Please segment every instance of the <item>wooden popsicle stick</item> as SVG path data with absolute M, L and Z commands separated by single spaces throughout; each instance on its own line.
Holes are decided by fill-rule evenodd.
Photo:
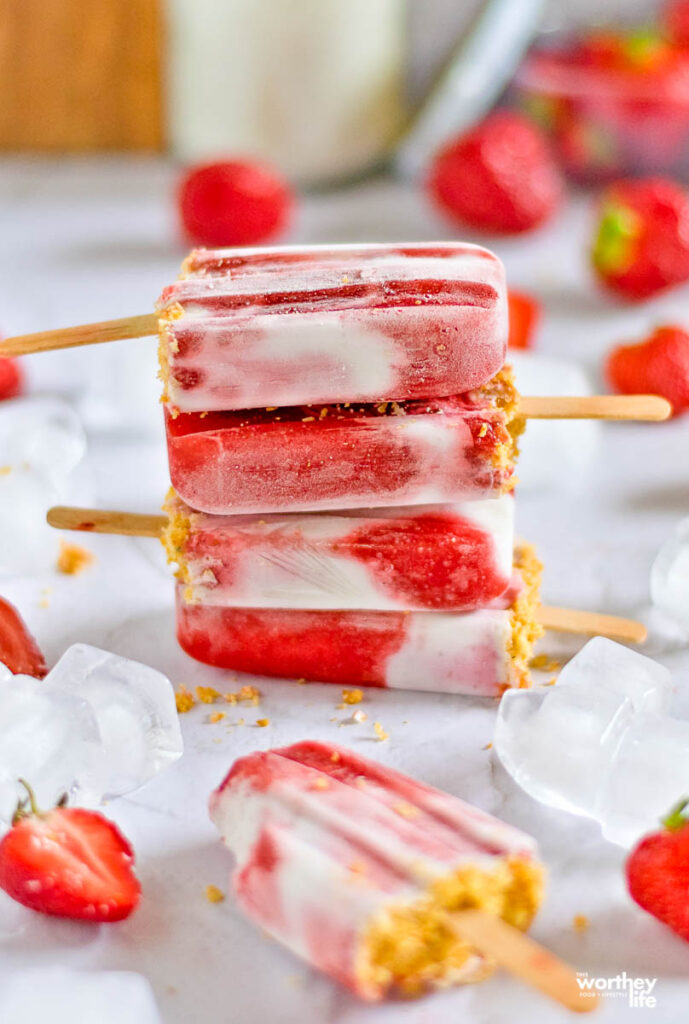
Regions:
M 579 986 L 575 970 L 524 933 L 497 917 L 478 910 L 466 910 L 448 914 L 448 918 L 459 936 L 513 975 L 574 1012 L 590 1012 L 597 1008 L 599 1000 L 597 995 L 584 990 Z
M 158 538 L 169 520 L 165 515 L 152 515 L 62 506 L 56 506 L 49 509 L 46 516 L 48 524 L 58 529 L 110 534 Z
M 0 343 L 0 356 L 19 356 L 29 354 L 153 335 L 158 333 L 158 317 L 153 313 L 66 328 L 11 337 Z
M 643 643 L 647 637 L 647 628 L 643 623 L 633 620 L 601 613 L 549 606 L 540 606 L 536 613 L 537 619 L 544 628 L 561 632 L 588 635 L 599 635 L 624 642 Z
M 563 396 L 529 397 L 522 396 L 519 401 L 519 412 L 528 419 L 574 419 L 629 420 L 656 422 L 666 420 L 672 415 L 672 404 L 661 396 L 646 394 L 629 395 Z

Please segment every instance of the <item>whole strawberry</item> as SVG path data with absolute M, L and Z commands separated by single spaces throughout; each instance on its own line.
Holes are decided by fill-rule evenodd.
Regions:
M 448 144 L 435 156 L 427 186 L 440 207 L 456 221 L 486 231 L 498 233 L 517 233 L 530 230 L 548 219 L 558 207 L 563 193 L 562 180 L 543 135 L 528 118 L 510 111 L 499 111 L 492 114 L 471 131 Z
M 689 197 L 679 185 L 664 179 L 618 181 L 606 190 L 602 198 L 592 256 L 594 270 L 603 286 L 629 300 L 645 299 L 689 278 Z
M 186 174 L 179 188 L 179 207 L 182 226 L 186 235 L 193 243 L 210 246 L 254 245 L 269 240 L 284 231 L 291 217 L 294 201 L 292 190 L 282 177 L 268 166 L 255 162 L 232 160 L 197 166 Z
M 645 341 L 638 344 L 617 347 L 608 356 L 605 367 L 606 375 L 614 391 L 625 394 L 636 394 L 649 393 L 661 395 L 669 400 L 673 406 L 674 416 L 689 409 L 689 332 L 675 326 L 658 327 Z
M 689 803 L 689 799 L 683 799 L 662 822 L 664 828 L 643 838 L 631 852 L 626 863 L 626 875 L 629 892 L 637 904 L 664 923 L 684 939 L 689 941 L 689 820 L 684 813 Z
M 80 808 L 68 808 L 61 804 L 44 813 L 37 809 L 32 790 L 23 782 L 29 796 L 29 806 L 19 805 L 11 830 L 0 841 L 0 888 L 21 904 L 44 914 L 93 922 L 114 922 L 128 917 L 139 903 L 140 885 L 133 871 L 133 850 L 114 824 L 98 813 Z
M 18 612 L 13 605 L 0 597 L 0 660 L 13 674 L 22 674 L 42 678 L 46 675 L 47 669 L 44 657 L 36 642 Z

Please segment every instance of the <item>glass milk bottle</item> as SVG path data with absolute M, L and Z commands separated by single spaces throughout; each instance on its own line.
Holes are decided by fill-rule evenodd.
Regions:
M 300 184 L 319 184 L 352 176 L 377 162 L 400 128 L 404 117 L 405 0 L 167 0 L 167 135 L 175 154 L 188 161 L 228 156 L 264 158 Z

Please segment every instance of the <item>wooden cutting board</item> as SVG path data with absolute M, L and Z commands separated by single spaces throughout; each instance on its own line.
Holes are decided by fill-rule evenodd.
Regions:
M 158 150 L 162 147 L 161 77 L 162 25 L 159 0 L 0 0 L 0 149 L 45 151 Z

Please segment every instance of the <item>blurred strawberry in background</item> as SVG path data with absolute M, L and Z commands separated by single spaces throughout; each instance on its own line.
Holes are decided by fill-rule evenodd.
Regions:
M 689 196 L 680 186 L 667 179 L 622 180 L 609 187 L 601 196 L 596 234 L 592 251 L 593 268 L 601 284 L 609 290 L 628 300 L 646 299 L 673 285 L 689 279 Z
M 509 234 L 529 231 L 549 219 L 560 205 L 563 193 L 561 177 L 541 132 L 525 117 L 515 112 L 503 110 L 492 114 L 472 130 L 449 143 L 435 156 L 428 181 L 430 193 L 442 210 L 457 222 L 488 232 Z
M 260 244 L 280 235 L 287 228 L 294 206 L 294 196 L 288 183 L 273 169 L 261 163 L 233 160 L 202 165 L 189 170 L 181 184 L 179 192 L 180 217 L 185 234 L 192 243 L 210 246 L 227 246 Z
M 534 334 L 541 317 L 541 307 L 538 301 L 526 293 L 510 290 L 508 292 L 508 314 L 509 324 L 508 347 L 514 349 L 527 349 L 532 347 Z
M 608 355 L 605 370 L 609 382 L 615 391 L 625 394 L 649 393 L 661 395 L 672 403 L 675 416 L 689 409 L 689 333 L 678 326 L 658 327 L 645 341 L 638 344 L 617 347 Z
M 20 396 L 24 390 L 24 375 L 19 362 L 15 359 L 7 357 L 0 357 L 0 400 L 10 399 Z
M 665 5 L 662 15 L 662 24 L 669 39 L 680 46 L 689 47 L 689 0 L 676 0 Z

